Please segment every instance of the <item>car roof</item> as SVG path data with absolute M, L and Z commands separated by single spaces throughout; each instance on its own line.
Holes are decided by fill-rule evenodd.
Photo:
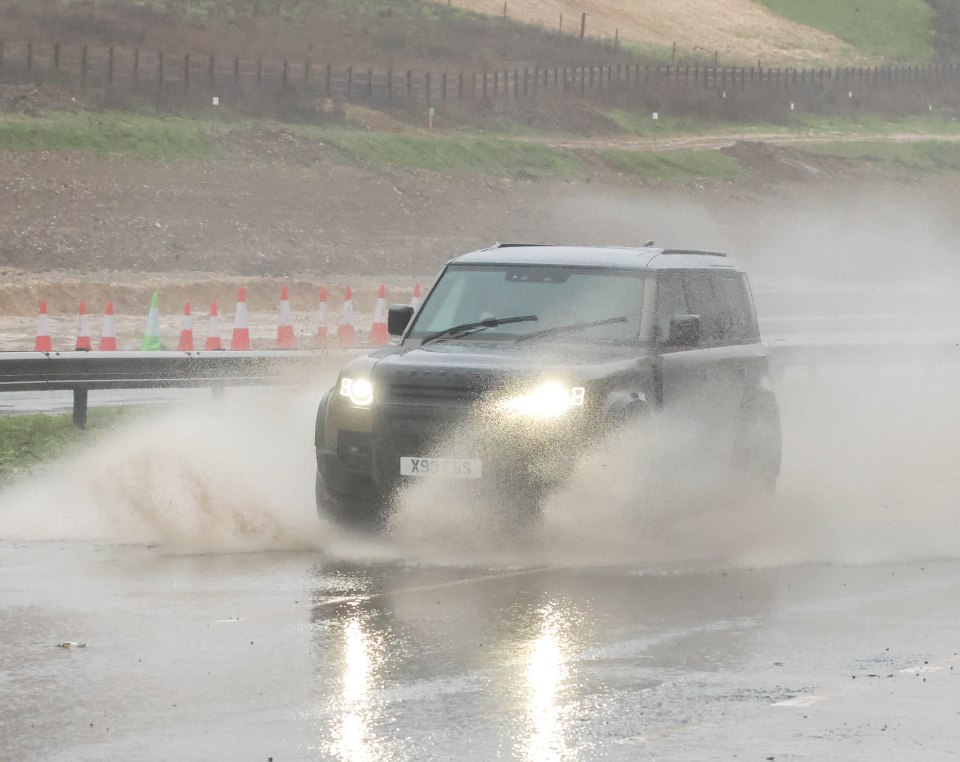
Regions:
M 465 264 L 534 266 L 574 266 L 619 269 L 658 270 L 721 269 L 728 271 L 740 271 L 735 262 L 719 252 L 688 250 L 666 249 L 650 245 L 635 247 L 607 246 L 603 247 L 529 244 L 505 244 L 501 243 L 456 257 L 447 263 L 458 265 Z

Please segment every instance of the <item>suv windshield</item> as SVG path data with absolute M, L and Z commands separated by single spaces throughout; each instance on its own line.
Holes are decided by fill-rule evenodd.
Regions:
M 416 319 L 408 338 L 422 339 L 456 326 L 518 315 L 536 315 L 536 321 L 513 322 L 489 327 L 485 330 L 456 337 L 456 341 L 514 340 L 529 333 L 543 334 L 534 340 L 583 343 L 603 342 L 618 343 L 635 343 L 638 337 L 644 287 L 644 275 L 638 271 L 546 266 L 451 265 L 437 283 Z M 597 323 L 574 330 L 557 330 L 581 323 Z

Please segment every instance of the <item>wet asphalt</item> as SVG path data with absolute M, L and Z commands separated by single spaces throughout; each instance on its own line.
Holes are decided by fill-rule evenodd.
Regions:
M 312 552 L 172 556 L 160 548 L 84 543 L 3 541 L 0 552 L 0 758 L 12 760 L 455 760 L 726 759 L 757 760 L 953 760 L 960 749 L 960 563 L 954 561 L 848 566 L 806 564 L 776 569 L 660 569 L 641 566 L 529 567 L 430 566 L 392 561 L 335 561 Z

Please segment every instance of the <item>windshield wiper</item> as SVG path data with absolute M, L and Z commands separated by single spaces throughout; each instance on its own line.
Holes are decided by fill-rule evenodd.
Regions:
M 532 339 L 554 334 L 559 333 L 573 332 L 611 324 L 628 322 L 626 315 L 602 320 L 585 322 L 580 322 L 562 326 L 558 326 L 518 336 L 514 341 L 518 343 Z
M 454 336 L 458 337 L 467 333 L 506 324 L 523 322 L 538 321 L 537 315 L 524 315 L 506 318 L 489 318 L 482 320 L 458 325 L 428 335 L 422 339 L 421 345 L 428 343 L 443 337 Z

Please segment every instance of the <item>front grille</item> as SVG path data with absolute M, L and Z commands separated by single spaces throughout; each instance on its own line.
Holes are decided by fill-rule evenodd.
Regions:
M 401 404 L 465 405 L 470 405 L 480 400 L 481 391 L 474 388 L 454 386 L 409 384 L 390 384 L 389 389 L 389 400 Z

